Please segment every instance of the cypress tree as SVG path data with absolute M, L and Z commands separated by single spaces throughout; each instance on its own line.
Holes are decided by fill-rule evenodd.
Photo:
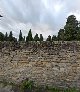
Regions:
M 43 41 L 43 37 L 41 33 L 40 36 L 40 41 Z
M 52 37 L 52 41 L 57 41 L 57 39 L 56 35 L 53 35 Z
M 34 41 L 33 40 L 31 29 L 30 29 L 28 33 L 28 36 L 26 38 L 26 42 L 30 41 Z
M 46 40 L 47 41 L 52 41 L 51 38 L 50 34 Z
M 4 40 L 7 41 L 8 41 L 8 36 L 7 31 L 4 37 Z
M 22 33 L 20 29 L 19 37 L 19 41 L 23 41 Z
M 0 41 L 4 41 L 4 35 L 1 31 L 0 34 Z
M 13 41 L 13 35 L 11 30 L 9 36 L 9 41 Z
M 40 40 L 37 33 L 36 34 L 34 37 L 34 41 L 40 41 Z

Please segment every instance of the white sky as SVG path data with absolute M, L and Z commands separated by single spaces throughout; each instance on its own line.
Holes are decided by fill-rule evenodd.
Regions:
M 0 21 L 0 31 L 4 33 L 7 32 L 13 31 L 13 34 L 17 37 L 18 37 L 19 31 L 22 30 L 23 34 L 23 35 L 27 36 L 27 34 L 30 28 L 32 29 L 33 35 L 33 37 L 36 33 L 40 34 L 42 33 L 45 38 L 49 35 L 57 35 L 57 31 L 58 32 L 60 28 L 63 28 L 66 22 L 66 19 L 69 15 L 74 14 L 80 22 L 80 0 L 73 0 L 75 1 L 71 0 L 0 0 L 0 13 L 4 16 Z

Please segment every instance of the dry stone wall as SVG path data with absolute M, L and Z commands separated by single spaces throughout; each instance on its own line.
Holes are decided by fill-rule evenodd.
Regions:
M 28 78 L 28 79 L 33 81 L 36 85 L 44 85 L 62 87 L 80 87 L 80 42 L 77 41 L 73 42 L 61 42 L 55 41 L 57 42 L 26 42 L 28 43 L 22 42 L 0 42 L 0 81 L 3 80 L 12 81 L 18 83 Z

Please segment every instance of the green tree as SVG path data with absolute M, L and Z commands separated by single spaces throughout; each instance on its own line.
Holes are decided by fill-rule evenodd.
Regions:
M 57 41 L 57 39 L 56 35 L 53 35 L 52 37 L 52 41 Z
M 80 41 L 80 22 L 78 22 L 78 26 L 77 35 L 77 40 Z
M 23 41 L 25 41 L 25 37 L 24 35 Z
M 4 40 L 7 41 L 8 41 L 8 33 L 6 31 L 6 34 L 4 36 Z
M 34 37 L 34 41 L 40 41 L 40 40 L 37 33 L 36 34 Z
M 22 33 L 20 29 L 19 37 L 19 41 L 23 41 Z
M 43 41 L 43 37 L 41 33 L 40 36 L 40 41 Z
M 31 29 L 30 29 L 28 33 L 28 36 L 26 38 L 26 42 L 29 41 L 33 41 L 33 39 Z
M 17 42 L 17 38 L 13 37 L 13 41 L 16 42 Z
M 26 42 L 30 41 L 28 39 L 28 35 L 26 38 Z
M 11 30 L 9 36 L 9 41 L 13 41 L 13 35 Z
M 1 31 L 0 34 L 0 41 L 4 41 L 4 35 Z
M 58 33 L 58 40 L 62 40 L 63 42 L 64 38 L 64 29 L 60 29 Z
M 8 40 L 11 41 L 17 41 L 17 38 L 13 37 L 13 35 L 12 31 L 10 31 Z
M 46 40 L 47 41 L 52 41 L 50 34 Z
M 65 33 L 64 38 L 65 36 L 65 40 L 69 41 L 72 40 L 76 40 L 77 39 L 77 35 L 78 25 L 78 21 L 77 21 L 75 16 L 74 15 L 70 15 L 67 19 L 67 21 L 65 27 L 64 26 Z

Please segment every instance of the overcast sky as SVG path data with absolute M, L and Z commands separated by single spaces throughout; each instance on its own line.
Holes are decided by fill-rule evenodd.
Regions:
M 0 23 L 0 31 L 4 33 L 7 32 L 13 31 L 13 34 L 17 37 L 18 37 L 19 31 L 22 30 L 23 34 L 23 35 L 27 36 L 27 34 L 30 28 L 32 29 L 32 32 L 34 36 L 36 33 L 40 34 L 42 33 L 45 38 L 49 35 L 57 35 L 57 31 L 58 32 L 60 28 L 63 28 L 66 22 L 67 15 L 68 16 L 72 14 L 73 14 L 78 18 L 76 19 L 80 20 L 80 0 L 0 0 L 0 14 L 4 16 L 5 17 L 1 18 Z

